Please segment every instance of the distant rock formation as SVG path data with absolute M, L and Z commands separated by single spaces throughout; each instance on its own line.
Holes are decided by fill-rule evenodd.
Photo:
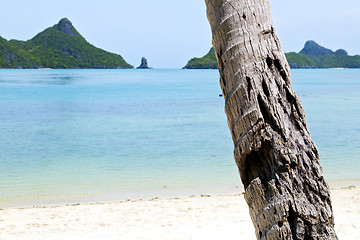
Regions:
M 142 57 L 140 66 L 136 68 L 139 69 L 153 69 L 149 67 L 147 61 L 148 60 L 144 57 Z
M 331 50 L 321 46 L 314 41 L 310 40 L 306 42 L 303 49 L 299 52 L 302 54 L 313 55 L 318 56 L 323 55 L 330 54 L 334 53 Z

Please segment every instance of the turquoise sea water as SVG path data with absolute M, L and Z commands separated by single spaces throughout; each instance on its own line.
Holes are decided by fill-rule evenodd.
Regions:
M 16 201 L 35 201 L 41 199 L 76 198 L 80 196 L 101 196 L 110 195 L 125 199 L 131 193 L 152 193 L 189 189 L 230 188 L 241 185 L 232 154 L 233 147 L 224 112 L 224 100 L 218 96 L 221 92 L 218 81 L 219 76 L 217 70 L 0 70 L 0 205 Z M 292 70 L 292 85 L 300 97 L 307 116 L 308 124 L 314 140 L 319 149 L 326 179 L 335 180 L 360 178 L 360 70 Z

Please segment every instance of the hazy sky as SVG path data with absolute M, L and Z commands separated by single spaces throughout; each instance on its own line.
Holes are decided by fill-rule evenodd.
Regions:
M 44 29 L 57 23 L 61 18 L 66 17 L 71 21 L 75 27 L 91 44 L 109 51 L 122 55 L 126 61 L 136 67 L 140 64 L 140 60 L 143 56 L 147 58 L 150 66 L 157 68 L 181 68 L 194 56 L 200 57 L 207 53 L 211 46 L 211 32 L 207 20 L 204 0 L 104 0 L 98 1 L 84 0 L 1 0 L 0 29 L 0 36 L 9 39 L 29 40 Z M 275 25 L 285 51 L 300 51 L 306 40 L 315 40 L 320 44 L 333 50 L 343 48 L 353 55 L 360 54 L 360 47 L 359 43 L 360 35 L 360 0 L 304 0 L 300 1 L 288 0 L 270 0 Z

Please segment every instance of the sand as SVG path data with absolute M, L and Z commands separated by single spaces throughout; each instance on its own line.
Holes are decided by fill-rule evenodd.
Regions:
M 256 240 L 254 230 L 243 195 L 239 194 L 229 194 L 213 196 L 206 195 L 176 198 L 167 198 L 104 203 L 94 203 L 38 207 L 14 208 L 8 208 L 0 210 L 0 240 L 20 240 L 24 239 L 49 240 L 78 240 L 99 239 L 103 240 L 114 239 L 169 239 L 173 240 L 180 239 L 237 239 Z M 346 188 L 332 188 L 332 194 L 333 206 L 335 215 L 336 229 L 340 240 L 356 239 L 360 230 L 360 187 L 348 187 Z

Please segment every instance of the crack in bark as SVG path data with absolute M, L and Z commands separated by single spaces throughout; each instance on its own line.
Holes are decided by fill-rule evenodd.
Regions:
M 269 34 L 273 34 L 274 30 L 272 26 L 271 29 L 267 30 L 264 30 L 260 33 L 263 35 Z
M 262 96 L 259 94 L 257 98 L 260 111 L 265 122 L 277 133 L 284 139 L 286 139 L 286 138 L 280 128 L 280 127 L 277 122 L 273 115 L 271 114 L 270 110 Z
M 298 218 L 296 215 L 296 214 L 291 205 L 290 204 L 289 214 L 287 218 L 288 224 L 289 222 L 291 232 L 293 239 L 294 240 L 299 240 L 296 234 L 297 230 Z
M 251 88 L 252 90 L 251 82 L 251 78 L 247 76 L 246 75 L 247 86 L 248 100 L 251 101 Z

